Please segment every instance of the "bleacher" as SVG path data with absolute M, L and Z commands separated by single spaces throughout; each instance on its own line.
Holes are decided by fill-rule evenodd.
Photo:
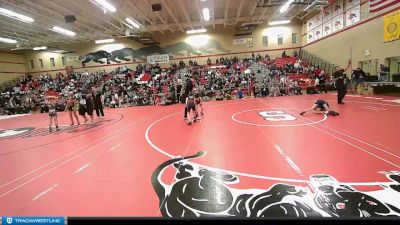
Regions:
M 289 63 L 294 64 L 297 60 L 297 58 L 291 57 L 289 58 L 276 58 L 275 63 L 278 67 L 282 67 L 287 64 Z

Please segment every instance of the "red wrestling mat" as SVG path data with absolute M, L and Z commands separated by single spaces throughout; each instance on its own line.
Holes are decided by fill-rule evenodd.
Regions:
M 48 134 L 48 114 L 29 115 L 0 120 L 0 215 L 120 216 L 155 216 L 178 217 L 218 216 L 263 217 L 343 217 L 400 216 L 400 143 L 397 139 L 400 123 L 397 118 L 400 112 L 400 105 L 395 98 L 347 96 L 345 105 L 337 105 L 334 95 L 329 94 L 211 102 L 203 103 L 205 116 L 192 126 L 187 126 L 183 118 L 183 105 L 138 107 L 106 110 L 106 119 L 97 121 L 95 125 L 69 127 L 69 116 L 59 112 L 61 131 Z M 310 107 L 315 99 L 325 99 L 340 116 L 331 117 L 310 113 L 300 117 L 300 111 Z

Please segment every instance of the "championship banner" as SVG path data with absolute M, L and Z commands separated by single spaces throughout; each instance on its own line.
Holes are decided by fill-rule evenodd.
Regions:
M 333 25 L 332 23 L 333 30 L 332 28 L 333 32 L 335 32 L 342 29 L 343 28 L 343 24 L 344 20 L 343 21 L 343 16 L 342 14 L 338 16 L 333 19 Z
M 322 32 L 323 34 L 322 27 L 323 26 L 320 26 L 316 28 L 315 31 L 315 40 L 316 40 L 322 37 Z
M 311 18 L 311 19 L 307 21 L 307 32 L 311 30 L 315 27 L 315 18 Z
M 147 56 L 147 63 L 151 64 L 164 63 L 169 63 L 169 54 L 162 54 L 158 55 L 155 55 Z
M 332 33 L 332 21 L 330 21 L 325 23 L 324 22 L 323 29 L 323 36 L 326 36 Z
M 313 41 L 314 41 L 315 37 L 314 36 L 315 31 L 314 30 L 310 32 L 307 34 L 307 43 L 309 43 Z
M 385 16 L 384 17 L 384 42 L 387 42 L 396 40 L 400 39 L 400 10 L 397 11 L 392 13 Z
M 349 26 L 350 26 L 360 21 L 360 6 L 357 6 L 351 9 L 346 12 L 346 27 Z
M 342 14 L 344 12 L 343 5 L 343 0 L 342 0 L 335 2 L 335 4 L 333 6 L 333 16 L 336 16 Z

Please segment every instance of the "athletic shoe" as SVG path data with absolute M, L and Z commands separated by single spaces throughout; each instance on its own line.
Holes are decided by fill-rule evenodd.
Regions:
M 60 131 L 60 128 L 58 127 L 56 127 L 56 131 Z
M 307 112 L 304 111 L 299 114 L 302 115 L 303 115 Z
M 188 125 L 192 125 L 192 122 L 189 122 Z
M 50 134 L 52 132 L 52 128 L 50 126 L 49 130 Z

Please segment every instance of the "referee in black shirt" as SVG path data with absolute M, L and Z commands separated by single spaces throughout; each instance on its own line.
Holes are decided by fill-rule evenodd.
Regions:
M 346 86 L 344 80 L 345 78 L 344 71 L 343 69 L 339 69 L 334 72 L 333 76 L 335 79 L 335 85 L 337 89 L 337 92 L 338 104 L 344 104 L 343 101 L 344 96 L 345 98 L 346 92 Z

